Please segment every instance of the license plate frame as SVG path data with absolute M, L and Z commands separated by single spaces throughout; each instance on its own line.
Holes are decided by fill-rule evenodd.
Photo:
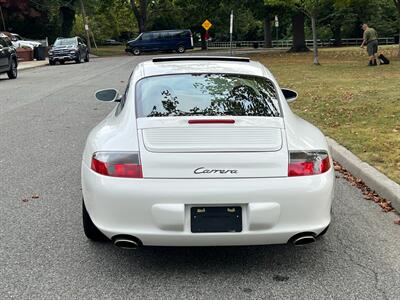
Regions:
M 243 227 L 242 212 L 242 206 L 196 206 L 190 208 L 191 230 L 192 233 L 235 233 L 242 232 Z

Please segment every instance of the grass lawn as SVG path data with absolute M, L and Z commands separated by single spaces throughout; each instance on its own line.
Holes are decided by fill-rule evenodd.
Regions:
M 125 51 L 126 46 L 124 45 L 119 45 L 115 46 L 100 46 L 96 49 L 95 47 L 92 47 L 91 52 L 93 54 L 102 57 L 112 56 L 116 56 L 127 55 Z
M 363 160 L 369 163 L 395 181 L 400 184 L 400 60 L 396 57 L 398 47 L 387 46 L 382 48 L 383 53 L 391 60 L 391 64 L 375 67 L 367 67 L 367 51 L 355 48 L 320 49 L 320 60 L 321 66 L 313 66 L 312 61 L 312 53 L 300 54 L 281 53 L 261 54 L 252 55 L 253 59 L 261 61 L 270 69 L 277 78 L 281 86 L 295 89 L 299 92 L 300 96 L 296 102 L 291 105 L 293 110 L 300 116 L 316 125 L 327 135 L 333 138 L 350 150 Z

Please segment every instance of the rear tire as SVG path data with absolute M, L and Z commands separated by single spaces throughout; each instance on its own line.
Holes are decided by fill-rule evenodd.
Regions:
M 103 241 L 107 240 L 107 239 L 101 231 L 95 226 L 90 217 L 86 209 L 85 204 L 83 198 L 82 201 L 82 214 L 83 226 L 84 232 L 87 238 L 94 241 Z
M 138 55 L 142 54 L 141 53 L 140 49 L 139 48 L 135 48 L 133 49 L 132 50 L 132 54 L 137 56 Z
M 89 53 L 88 51 L 84 60 L 85 62 L 89 62 L 90 60 Z
M 53 66 L 54 64 L 55 66 L 55 61 L 51 60 L 49 60 L 49 65 Z
M 9 79 L 16 79 L 18 75 L 17 66 L 16 60 L 12 59 L 10 69 L 7 73 Z
M 60 65 L 64 65 L 65 63 L 65 61 L 59 61 Z
M 176 52 L 180 54 L 184 53 L 186 49 L 185 48 L 183 45 L 179 45 L 176 50 Z

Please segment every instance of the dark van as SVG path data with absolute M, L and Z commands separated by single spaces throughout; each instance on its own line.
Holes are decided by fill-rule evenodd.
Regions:
M 133 53 L 134 55 L 138 55 L 142 52 L 151 51 L 170 51 L 172 50 L 178 53 L 184 53 L 186 49 L 193 49 L 193 38 L 192 34 L 190 30 L 165 30 L 161 31 L 156 31 L 144 32 L 139 35 L 136 39 L 128 42 L 127 47 L 125 51 Z

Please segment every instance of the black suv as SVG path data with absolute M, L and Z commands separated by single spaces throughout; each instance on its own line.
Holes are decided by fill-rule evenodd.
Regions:
M 80 37 L 74 37 L 72 38 L 57 38 L 54 44 L 48 52 L 49 56 L 49 64 L 54 65 L 57 61 L 61 64 L 64 64 L 65 61 L 74 61 L 77 63 L 81 63 L 83 58 L 84 62 L 89 62 L 89 50 L 87 46 L 84 42 Z
M 0 33 L 0 74 L 4 73 L 8 73 L 7 74 L 10 79 L 14 79 L 17 78 L 17 69 L 18 63 L 17 54 L 15 49 L 12 44 L 11 40 L 5 35 Z

